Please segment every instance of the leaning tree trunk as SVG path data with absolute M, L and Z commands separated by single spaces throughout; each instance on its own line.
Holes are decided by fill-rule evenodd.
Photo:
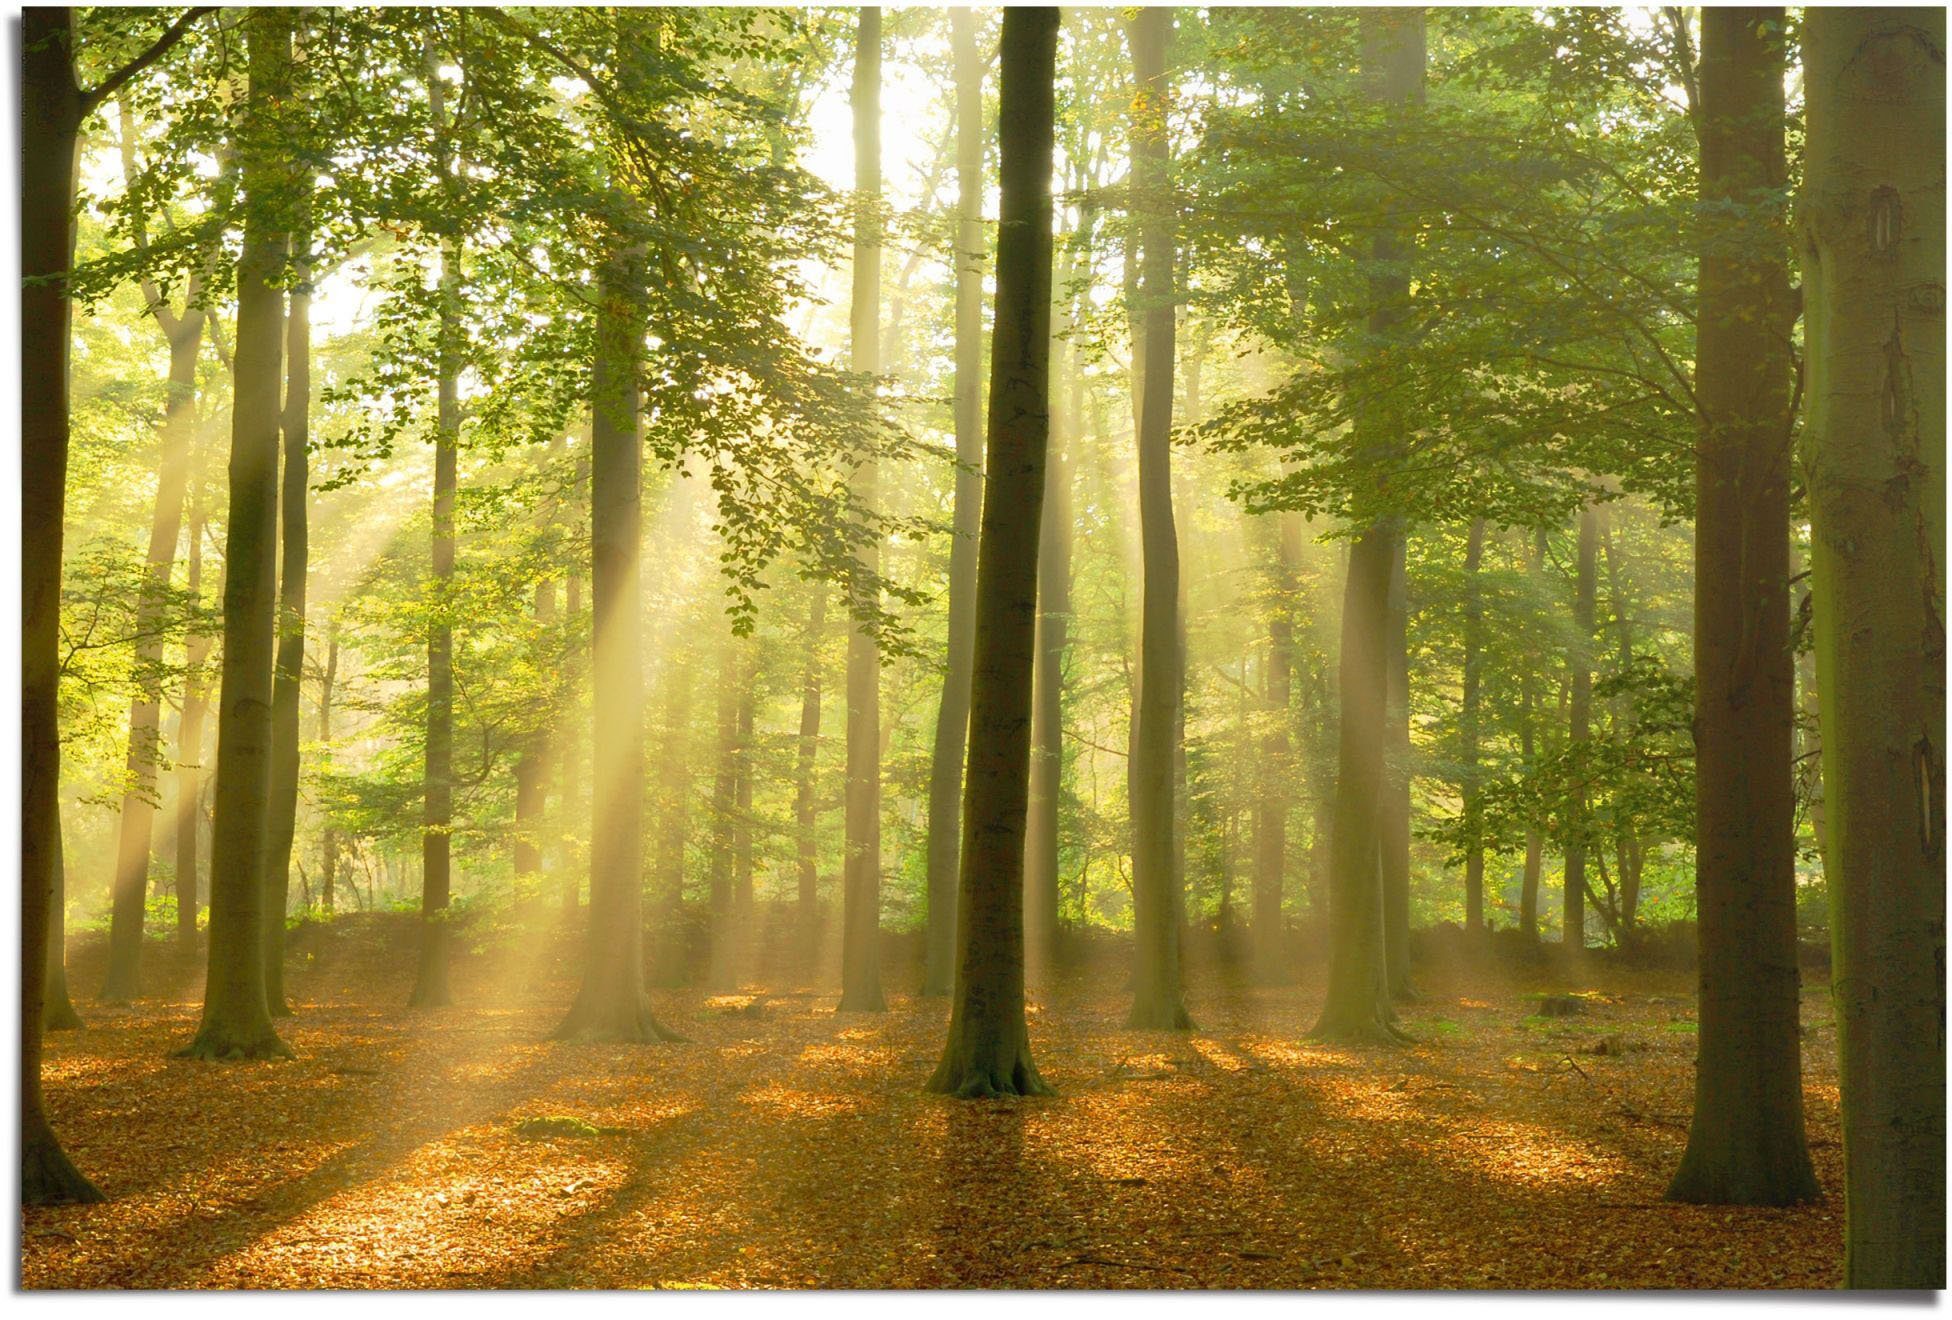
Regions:
M 846 844 L 843 877 L 842 995 L 837 1011 L 886 1011 L 880 978 L 880 765 L 879 648 L 868 623 L 856 616 L 849 634 L 846 688 L 847 707 L 845 817 Z M 853 371 L 871 376 L 879 372 L 880 220 L 880 101 L 881 13 L 879 6 L 861 8 L 857 33 L 852 90 L 856 183 L 850 362 Z M 877 464 L 871 458 L 856 472 L 855 494 L 863 506 L 872 510 L 878 494 Z M 880 570 L 879 540 L 861 554 L 862 575 L 868 585 L 878 581 Z
M 1698 78 L 1702 213 L 1717 217 L 1700 231 L 1695 395 L 1698 407 L 1694 614 L 1698 988 L 1698 1044 L 1693 1111 L 1687 1145 L 1666 1196 L 1692 1203 L 1787 1205 L 1819 1195 L 1806 1144 L 1800 1069 L 1792 750 L 1794 692 L 1789 627 L 1789 480 L 1793 321 L 1788 248 L 1777 199 L 1786 180 L 1784 9 L 1704 8 Z
M 286 147 L 275 127 L 281 105 L 290 98 L 293 10 L 264 7 L 248 14 L 249 89 L 238 149 L 247 211 L 237 274 L 237 316 L 224 601 L 224 632 L 212 851 L 208 966 L 202 1026 L 182 1055 L 205 1059 L 287 1057 L 291 1051 L 278 1036 L 268 1011 L 261 946 L 270 774 L 282 361 L 283 297 L 277 285 L 288 238 L 279 200 L 288 193 Z
M 409 1004 L 416 1007 L 439 1007 L 451 1003 L 449 979 L 451 872 L 451 840 L 453 817 L 453 697 L 451 585 L 456 557 L 455 509 L 458 481 L 458 450 L 460 423 L 459 380 L 462 364 L 460 336 L 460 242 L 451 238 L 442 248 L 432 524 L 432 615 L 428 636 L 428 668 L 423 788 L 422 887 L 419 964 Z M 438 119 L 440 93 L 431 91 Z M 438 89 L 443 80 L 432 77 L 429 88 Z
M 1388 661 L 1392 580 L 1396 575 L 1403 522 L 1384 502 L 1382 511 L 1360 534 L 1349 551 L 1338 667 L 1341 707 L 1330 853 L 1330 965 L 1327 998 L 1312 1034 L 1323 1040 L 1401 1040 L 1391 1003 L 1385 922 L 1385 834 L 1389 819 Z M 1426 53 L 1423 11 L 1370 9 L 1361 15 L 1363 76 L 1371 98 L 1388 106 L 1422 104 Z M 1404 241 L 1392 226 L 1384 226 L 1372 241 L 1378 269 L 1369 279 L 1369 334 L 1388 351 L 1409 298 L 1408 279 L 1399 269 Z M 1385 457 L 1399 447 L 1402 420 L 1371 401 L 1356 417 L 1354 442 L 1358 449 Z
M 976 598 L 975 661 L 959 884 L 958 955 L 950 1025 L 942 1057 L 926 1089 L 963 1097 L 1050 1094 L 1032 1060 L 1025 1013 L 1022 905 L 1040 524 L 1048 437 L 1055 55 L 1059 10 L 1012 7 L 1003 11 L 999 119 L 1001 196 L 985 481 Z
M 155 509 L 150 530 L 145 577 L 137 600 L 135 660 L 136 694 L 131 704 L 126 763 L 126 789 L 121 803 L 107 968 L 99 999 L 112 1003 L 128 1002 L 139 993 L 139 969 L 162 744 L 160 721 L 167 594 L 180 533 L 195 429 L 196 373 L 202 337 L 203 312 L 189 308 L 181 318 L 168 321 L 170 357 Z
M 1588 503 L 1578 512 L 1577 561 L 1573 613 L 1574 635 L 1568 656 L 1570 674 L 1569 741 L 1573 748 L 1580 748 L 1589 740 L 1592 685 L 1590 642 L 1594 630 L 1598 512 Z M 1564 883 L 1562 899 L 1562 950 L 1569 956 L 1581 956 L 1585 947 L 1584 915 L 1587 883 L 1585 875 L 1588 847 L 1586 832 L 1589 827 L 1584 788 L 1575 788 L 1573 800 L 1567 807 L 1569 834 L 1564 847 Z
M 266 863 L 262 945 L 268 1008 L 275 1017 L 291 1013 L 284 987 L 284 938 L 300 773 L 300 699 L 304 665 L 306 586 L 308 567 L 308 426 L 311 397 L 308 268 L 304 255 L 311 239 L 303 227 L 293 237 L 294 282 L 289 297 L 285 404 L 283 413 L 284 463 L 282 486 L 282 573 L 276 663 L 273 686 L 271 792 Z
M 1486 524 L 1480 516 L 1470 523 L 1465 558 L 1462 694 L 1459 726 L 1462 810 L 1467 833 L 1465 871 L 1465 930 L 1474 940 L 1485 932 L 1484 891 L 1484 848 L 1480 838 L 1479 735 L 1483 610 L 1480 576 Z
M 641 440 L 639 358 L 646 333 L 643 305 L 645 258 L 641 246 L 621 249 L 600 268 L 592 393 L 591 489 L 593 648 L 592 814 L 590 840 L 590 900 L 582 985 L 573 1006 L 554 1034 L 559 1038 L 632 1042 L 683 1039 L 656 1021 L 646 989 L 642 910 L 643 700 L 640 649 Z
M 1808 144 L 1802 231 L 1809 380 L 1805 462 L 1812 515 L 1814 620 L 1827 813 L 1826 830 L 1844 1134 L 1847 1285 L 1864 1288 L 1945 1287 L 1945 729 L 1944 10 L 1810 8 L 1804 20 Z
M 984 129 L 982 107 L 983 62 L 977 49 L 975 15 L 967 8 L 949 10 L 957 103 L 956 136 L 958 192 L 954 342 L 954 420 L 957 465 L 949 571 L 947 666 L 935 728 L 928 802 L 928 916 L 923 995 L 945 995 L 952 989 L 961 777 L 968 722 L 973 647 L 977 525 L 982 491 L 981 383 L 982 273 L 985 251 L 982 217 Z
M 1170 455 L 1175 343 L 1174 291 L 1175 263 L 1167 116 L 1171 97 L 1165 57 L 1174 21 L 1170 7 L 1141 8 L 1128 27 L 1137 90 L 1129 132 L 1140 207 L 1143 336 L 1137 445 L 1143 579 L 1139 682 L 1134 717 L 1131 812 L 1133 837 L 1134 1001 L 1127 1027 L 1184 1031 L 1193 1026 L 1183 1003 L 1179 963 L 1181 882 L 1176 834 L 1174 750 L 1183 690 L 1183 656 L 1178 625 L 1180 565 L 1171 496 Z

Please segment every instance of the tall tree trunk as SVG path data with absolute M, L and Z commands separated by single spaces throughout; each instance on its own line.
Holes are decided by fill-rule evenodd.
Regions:
M 276 664 L 273 682 L 271 796 L 268 824 L 262 947 L 268 1008 L 275 1017 L 291 1013 L 284 986 L 284 939 L 300 773 L 300 699 L 304 665 L 306 586 L 308 567 L 308 429 L 310 402 L 309 266 L 305 257 L 311 238 L 302 225 L 292 241 L 295 280 L 289 296 L 285 403 L 282 418 L 284 461 L 282 481 L 282 557 Z
M 1574 636 L 1568 657 L 1570 676 L 1569 741 L 1577 749 L 1589 740 L 1592 681 L 1590 648 L 1595 614 L 1598 512 L 1590 503 L 1578 513 L 1577 560 L 1573 614 Z M 1585 949 L 1585 915 L 1587 842 L 1584 833 L 1588 827 L 1584 789 L 1574 789 L 1574 800 L 1568 807 L 1571 835 L 1564 847 L 1564 883 L 1562 899 L 1562 947 L 1566 954 L 1578 957 Z
M 619 248 L 600 265 L 592 381 L 591 504 L 593 636 L 592 804 L 588 933 L 581 989 L 556 1034 L 558 1038 L 633 1042 L 683 1039 L 656 1020 L 646 991 L 642 899 L 642 821 L 644 778 L 640 578 L 642 445 L 639 370 L 645 335 L 645 251 L 641 245 Z M 623 11 L 618 14 L 619 42 L 631 41 L 645 11 Z M 620 208 L 633 206 L 630 199 L 613 193 L 607 204 Z
M 976 542 L 982 492 L 981 380 L 982 276 L 985 253 L 982 219 L 984 131 L 982 108 L 983 61 L 978 51 L 974 11 L 960 7 L 949 10 L 957 106 L 956 135 L 958 191 L 956 258 L 954 422 L 957 464 L 949 577 L 947 668 L 936 720 L 928 801 L 928 915 L 923 995 L 946 995 L 952 988 L 961 777 L 968 722 L 973 649 Z
M 1277 513 L 1272 580 L 1267 625 L 1267 663 L 1264 699 L 1266 724 L 1261 747 L 1258 794 L 1254 807 L 1253 956 L 1256 979 L 1265 985 L 1287 980 L 1283 902 L 1287 865 L 1287 817 L 1292 777 L 1289 730 L 1293 683 L 1296 572 L 1299 564 L 1300 536 L 1293 514 Z
M 330 749 L 332 703 L 337 676 L 339 650 L 337 618 L 328 619 L 326 631 L 326 659 L 321 680 L 319 706 L 319 740 L 322 746 Z M 328 812 L 322 812 L 321 848 L 322 852 L 320 906 L 328 918 L 334 914 L 335 888 L 340 847 L 338 836 Z
M 666 770 L 662 785 L 655 892 L 656 933 L 650 970 L 653 985 L 670 988 L 685 984 L 687 977 L 687 944 L 683 917 L 691 782 L 689 735 L 692 673 L 689 664 L 678 664 L 674 655 L 672 667 L 665 676 L 664 710 L 662 719 L 663 757 Z
M 738 838 L 739 739 L 744 665 L 738 638 L 728 638 L 723 645 L 716 688 L 718 742 L 712 804 L 710 912 L 710 959 L 706 986 L 714 993 L 725 993 L 737 988 L 739 925 L 735 870 Z
M 238 148 L 247 211 L 237 275 L 237 315 L 224 600 L 224 630 L 212 849 L 208 969 L 201 1027 L 182 1055 L 202 1059 L 289 1057 L 268 1012 L 261 943 L 269 810 L 279 466 L 284 307 L 277 281 L 285 255 L 288 223 L 278 200 L 288 192 L 286 146 L 276 127 L 281 106 L 290 96 L 293 10 L 255 9 L 245 18 L 250 86 Z
M 1539 938 L 1538 915 L 1543 853 L 1543 838 L 1536 821 L 1527 825 L 1520 902 L 1520 931 L 1526 940 L 1536 943 Z M 1521 757 L 1527 773 L 1531 772 L 1535 761 L 1537 734 L 1537 676 L 1534 666 L 1526 664 L 1523 678 L 1523 714 L 1521 728 Z M 1540 527 L 1531 538 L 1528 573 L 1535 587 L 1542 579 L 1546 540 L 1546 531 Z
M 1411 807 L 1411 754 L 1408 711 L 1407 606 L 1407 540 L 1404 522 L 1396 520 L 1392 528 L 1392 557 L 1386 619 L 1386 687 L 1385 732 L 1386 785 L 1382 816 L 1381 871 L 1384 903 L 1386 972 L 1392 998 L 1404 1002 L 1419 998 L 1411 982 L 1409 942 Z
M 460 241 L 451 238 L 442 245 L 431 559 L 433 616 L 429 626 L 427 708 L 424 750 L 421 929 L 418 971 L 409 1002 L 415 1007 L 439 1007 L 451 1003 L 449 975 L 451 872 L 451 837 L 453 818 L 453 710 L 452 627 L 450 591 L 456 555 L 455 507 L 458 483 L 458 448 L 461 419 L 458 389 L 462 364 L 460 313 Z M 439 122 L 442 78 L 429 78 L 433 114 Z
M 580 688 L 584 671 L 580 662 L 585 658 L 579 651 L 571 653 L 569 668 L 573 686 L 559 730 L 560 795 L 560 831 L 564 856 L 560 874 L 560 909 L 566 918 L 574 917 L 579 909 L 582 884 L 572 842 L 585 777 L 585 734 L 580 708 Z M 578 523 L 585 515 L 592 446 L 587 443 L 578 449 L 573 467 L 571 498 Z M 579 620 L 583 607 L 583 555 L 580 549 L 571 558 L 565 580 L 565 611 L 570 620 Z M 592 420 L 586 440 L 594 438 L 594 424 Z
M 1483 612 L 1480 579 L 1486 520 L 1479 516 L 1470 524 L 1464 564 L 1465 580 L 1462 693 L 1460 735 L 1461 792 L 1464 818 L 1469 835 L 1466 851 L 1465 884 L 1466 933 L 1476 939 L 1485 931 L 1484 892 L 1484 849 L 1477 836 L 1480 828 L 1479 787 L 1479 737 L 1482 631 Z
M 188 632 L 176 758 L 177 794 L 175 808 L 176 937 L 179 947 L 188 951 L 196 945 L 199 904 L 200 836 L 204 774 L 203 749 L 208 689 L 207 667 L 211 639 L 200 623 Z M 189 497 L 186 592 L 193 609 L 202 610 L 202 552 L 206 514 L 200 461 L 194 466 Z
M 1059 10 L 1012 7 L 1003 11 L 999 120 L 1001 200 L 985 479 L 976 599 L 975 660 L 959 883 L 958 952 L 950 1025 L 941 1061 L 926 1086 L 930 1091 L 965 1097 L 1050 1094 L 1031 1057 L 1024 1001 L 1023 887 L 1040 523 L 1048 437 L 1055 55 Z
M 1945 1287 L 1945 611 L 1944 138 L 1945 17 L 1943 9 L 1811 9 L 1806 12 L 1807 159 L 1802 233 L 1809 382 L 1805 461 L 1812 514 L 1814 622 L 1828 816 L 1826 832 L 1846 1170 L 1846 1283 L 1857 1288 Z
M 550 741 L 555 730 L 543 726 L 529 735 L 515 768 L 515 836 L 512 849 L 519 904 L 526 908 L 539 893 L 543 863 L 542 839 L 546 825 Z M 532 612 L 540 630 L 553 630 L 556 620 L 556 582 L 552 578 L 535 584 Z
M 162 743 L 159 720 L 162 692 L 166 599 L 181 527 L 195 429 L 196 377 L 204 313 L 191 309 L 167 322 L 170 357 L 160 449 L 157 493 L 148 546 L 145 577 L 137 601 L 135 661 L 136 694 L 131 704 L 126 764 L 126 789 L 121 803 L 107 966 L 100 1000 L 123 1004 L 139 994 L 139 968 Z
M 65 962 L 66 941 L 65 932 L 66 880 L 64 841 L 57 835 L 56 843 L 57 861 L 47 920 L 46 973 L 42 1022 L 44 1031 L 75 1030 L 86 1025 L 73 1005 L 68 986 Z
M 1403 520 L 1394 514 L 1379 517 L 1358 535 L 1349 552 L 1338 665 L 1341 708 L 1331 841 L 1330 964 L 1327 998 L 1312 1034 L 1328 1040 L 1400 1040 L 1391 1003 L 1385 911 L 1392 792 L 1389 769 L 1389 672 L 1392 579 L 1397 577 Z M 1363 78 L 1371 98 L 1387 106 L 1422 103 L 1425 65 L 1424 15 L 1422 9 L 1369 9 L 1361 14 Z M 1385 343 L 1394 337 L 1409 295 L 1408 277 L 1399 271 L 1403 238 L 1386 225 L 1372 241 L 1377 270 L 1369 277 L 1370 337 Z M 1355 445 L 1372 453 L 1387 454 L 1400 445 L 1401 419 L 1372 404 L 1356 417 Z
M 1180 974 L 1180 856 L 1176 841 L 1174 754 L 1183 689 L 1183 653 L 1179 631 L 1180 565 L 1172 504 L 1170 462 L 1175 340 L 1175 233 L 1166 120 L 1172 94 L 1165 61 L 1174 19 L 1170 7 L 1141 8 L 1127 26 L 1136 83 L 1130 138 L 1140 217 L 1143 339 L 1133 357 L 1142 361 L 1137 439 L 1143 578 L 1140 670 L 1134 722 L 1132 771 L 1133 899 L 1135 944 L 1134 1001 L 1127 1027 L 1183 1031 L 1192 1025 L 1184 1005 Z
M 873 634 L 858 617 L 851 623 L 847 664 L 847 770 L 845 800 L 846 845 L 843 886 L 842 1011 L 885 1012 L 879 965 L 880 903 L 880 763 L 879 648 Z M 852 371 L 870 375 L 879 373 L 880 221 L 881 186 L 880 125 L 881 9 L 875 5 L 860 9 L 851 91 L 856 179 L 850 346 Z M 871 459 L 855 474 L 855 494 L 864 507 L 873 508 L 878 496 L 877 464 Z M 879 542 L 862 553 L 863 576 L 878 581 L 881 559 Z
M 818 943 L 818 854 L 816 778 L 822 710 L 821 648 L 827 599 L 827 585 L 820 583 L 814 585 L 805 639 L 801 711 L 796 748 L 795 807 L 798 924 L 804 951 L 811 958 Z
M 1786 181 L 1784 9 L 1703 8 L 1698 82 L 1702 212 L 1717 217 L 1700 231 L 1695 391 L 1698 407 L 1694 612 L 1698 986 L 1699 1031 L 1693 1113 L 1686 1147 L 1667 1198 L 1696 1203 L 1786 1205 L 1819 1195 L 1805 1140 L 1800 1061 L 1791 747 L 1794 707 L 1788 580 L 1793 306 L 1786 235 L 1776 198 Z

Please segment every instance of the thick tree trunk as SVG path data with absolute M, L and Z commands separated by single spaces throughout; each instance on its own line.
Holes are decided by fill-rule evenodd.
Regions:
M 872 633 L 858 618 L 851 623 L 848 648 L 845 819 L 846 845 L 843 882 L 842 994 L 837 1011 L 881 1012 L 886 1008 L 880 980 L 880 772 L 879 647 Z M 857 33 L 851 98 L 854 126 L 856 195 L 850 340 L 852 370 L 871 375 L 879 373 L 880 221 L 880 122 L 881 12 L 878 6 L 861 8 Z M 855 494 L 871 510 L 878 498 L 878 472 L 872 459 L 856 473 Z M 877 578 L 881 569 L 879 542 L 862 554 L 862 569 Z
M 1333 824 L 1331 828 L 1330 965 L 1327 998 L 1313 1033 L 1319 1039 L 1393 1041 L 1403 1039 L 1394 1024 L 1385 911 L 1393 802 L 1389 721 L 1392 585 L 1400 576 L 1402 518 L 1390 514 L 1375 519 L 1353 543 L 1348 557 L 1338 669 L 1341 701 Z M 1362 69 L 1369 96 L 1384 105 L 1422 104 L 1426 53 L 1423 10 L 1371 9 L 1362 12 Z M 1373 239 L 1378 271 L 1369 278 L 1371 337 L 1384 342 L 1394 337 L 1410 292 L 1407 277 L 1397 269 L 1404 242 L 1386 226 Z M 1356 417 L 1355 445 L 1383 455 L 1400 445 L 1401 419 L 1372 405 Z M 1407 849 L 1403 850 L 1402 918 L 1407 925 Z
M 308 565 L 308 426 L 311 397 L 308 268 L 303 257 L 311 238 L 302 230 L 293 237 L 294 283 L 289 296 L 285 405 L 282 418 L 285 457 L 282 481 L 282 557 L 276 664 L 273 686 L 271 792 L 268 828 L 262 946 L 268 1006 L 274 1017 L 291 1013 L 284 986 L 284 939 L 300 773 L 300 700 L 304 661 L 306 593 Z
M 798 923 L 803 950 L 810 958 L 816 950 L 818 935 L 818 854 L 816 777 L 822 709 L 822 681 L 820 652 L 828 593 L 825 584 L 815 584 L 807 627 L 803 665 L 801 714 L 797 738 L 795 780 L 795 815 Z
M 1472 520 L 1468 535 L 1465 560 L 1462 696 L 1460 719 L 1461 794 L 1465 821 L 1471 836 L 1466 849 L 1465 878 L 1465 930 L 1473 939 L 1485 933 L 1484 890 L 1484 849 L 1476 837 L 1479 826 L 1479 735 L 1482 633 L 1483 614 L 1480 579 L 1486 521 L 1481 517 Z
M 248 207 L 237 274 L 237 318 L 224 599 L 224 635 L 219 710 L 206 991 L 201 1027 L 182 1055 L 202 1059 L 288 1057 L 291 1052 L 275 1031 L 267 1004 L 261 943 L 270 777 L 282 363 L 283 296 L 276 284 L 286 249 L 286 221 L 276 200 L 286 193 L 284 144 L 272 126 L 290 92 L 293 10 L 269 8 L 252 10 L 245 21 L 249 57 L 249 90 L 238 152 Z
M 1171 92 L 1165 59 L 1174 21 L 1170 7 L 1140 9 L 1127 27 L 1137 88 L 1130 137 L 1140 208 L 1143 340 L 1133 356 L 1140 366 L 1137 444 L 1143 577 L 1140 670 L 1134 717 L 1131 808 L 1133 837 L 1134 1001 L 1127 1027 L 1184 1031 L 1192 1026 L 1183 1001 L 1180 966 L 1180 876 L 1174 786 L 1175 737 L 1183 695 L 1183 654 L 1179 633 L 1180 567 L 1172 503 L 1170 461 L 1175 339 L 1175 235 L 1166 122 Z
M 1702 211 L 1731 218 L 1706 223 L 1700 233 L 1695 396 L 1699 404 L 1695 521 L 1696 851 L 1699 1034 L 1693 1114 L 1686 1148 L 1666 1197 L 1694 1203 L 1786 1205 L 1819 1195 L 1805 1139 L 1800 1067 L 1791 747 L 1794 707 L 1788 581 L 1793 304 L 1787 243 L 1774 197 L 1786 182 L 1784 9 L 1704 8 L 1698 73 Z
M 1945 15 L 1942 9 L 1811 9 L 1806 12 L 1807 162 L 1802 224 L 1809 404 L 1805 456 L 1813 529 L 1814 632 L 1821 703 L 1827 846 L 1846 1173 L 1846 1283 L 1859 1289 L 1945 1287 L 1945 612 L 1944 139 Z
M 575 1002 L 555 1033 L 558 1038 L 631 1042 L 683 1039 L 655 1019 L 646 988 L 642 910 L 643 700 L 640 648 L 641 438 L 639 359 L 645 337 L 643 249 L 630 247 L 609 257 L 600 269 L 592 395 L 591 492 L 593 640 L 592 814 L 590 840 L 590 903 L 582 985 Z
M 975 14 L 964 7 L 949 12 L 957 104 L 956 137 L 958 192 L 956 259 L 954 422 L 957 464 L 949 577 L 947 668 L 935 728 L 928 803 L 928 917 L 923 995 L 947 995 L 953 985 L 955 884 L 959 861 L 959 804 L 968 719 L 973 648 L 976 547 L 982 492 L 981 379 L 982 275 L 985 253 L 982 219 L 984 127 L 982 109 L 983 62 L 977 49 Z
M 1022 906 L 1037 589 L 1038 540 L 1048 440 L 1055 50 L 1059 21 L 1058 9 L 1007 8 L 1002 23 L 999 121 L 1001 201 L 985 480 L 976 599 L 975 660 L 959 889 L 957 969 L 946 1048 L 926 1089 L 963 1097 L 1050 1094 L 1032 1061 L 1025 1011 Z
M 1589 740 L 1592 682 L 1590 647 L 1594 624 L 1596 597 L 1597 511 L 1588 503 L 1578 514 L 1576 581 L 1573 611 L 1574 636 L 1567 660 L 1570 673 L 1569 741 L 1576 748 Z M 1584 952 L 1587 842 L 1583 835 L 1587 826 L 1584 790 L 1575 790 L 1575 798 L 1568 808 L 1572 833 L 1564 848 L 1564 881 L 1562 897 L 1562 948 L 1566 954 L 1577 957 Z
M 161 436 L 157 494 L 147 553 L 147 572 L 137 600 L 135 662 L 137 695 L 132 699 L 126 762 L 127 787 L 121 803 L 107 968 L 99 999 L 112 1003 L 128 1002 L 139 994 L 139 969 L 162 744 L 159 719 L 162 692 L 165 606 L 182 521 L 195 426 L 196 376 L 204 314 L 193 308 L 169 323 L 170 364 Z

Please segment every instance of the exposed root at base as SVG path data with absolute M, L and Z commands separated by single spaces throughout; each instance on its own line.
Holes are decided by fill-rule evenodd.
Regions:
M 99 1203 L 106 1199 L 103 1193 L 76 1168 L 56 1141 L 49 1135 L 30 1139 L 23 1142 L 20 1190 L 23 1205 L 34 1206 Z
M 171 1054 L 172 1058 L 206 1061 L 229 1062 L 296 1059 L 295 1051 L 272 1030 L 246 1039 L 240 1039 L 223 1030 L 213 1030 L 206 1027 L 190 1044 Z

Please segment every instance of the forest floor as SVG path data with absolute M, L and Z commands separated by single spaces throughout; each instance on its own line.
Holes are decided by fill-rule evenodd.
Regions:
M 1321 992 L 1319 968 L 1294 987 L 1252 988 L 1217 970 L 1193 973 L 1188 997 L 1196 1034 L 1126 1032 L 1122 962 L 1070 973 L 1032 1009 L 1033 1049 L 1056 1098 L 972 1104 L 922 1093 L 943 1039 L 947 1003 L 891 993 L 888 1014 L 836 1016 L 833 995 L 786 983 L 735 997 L 654 991 L 661 1015 L 693 1043 L 629 1048 L 545 1041 L 572 992 L 566 938 L 522 968 L 483 952 L 456 955 L 456 1008 L 406 1010 L 411 922 L 364 917 L 302 942 L 292 961 L 291 1063 L 209 1064 L 168 1059 L 198 1020 L 195 966 L 149 946 L 154 997 L 120 1010 L 78 1000 L 89 1027 L 50 1037 L 46 1077 L 51 1113 L 70 1153 L 111 1198 L 106 1204 L 25 1212 L 22 1283 L 29 1288 L 757 1287 L 1392 1288 L 1829 1288 L 1840 1282 L 1842 1222 L 1834 1030 L 1825 986 L 1804 986 L 1805 1084 L 1810 1137 L 1824 1201 L 1788 1210 L 1684 1207 L 1660 1200 L 1684 1144 L 1695 1040 L 1691 973 L 1617 968 L 1429 966 L 1404 1020 L 1419 1043 L 1405 1048 L 1332 1048 L 1305 1041 Z M 99 948 L 81 945 L 71 966 L 78 995 L 99 977 Z M 1579 995 L 1584 1010 L 1566 1018 L 1538 1016 L 1540 993 Z

